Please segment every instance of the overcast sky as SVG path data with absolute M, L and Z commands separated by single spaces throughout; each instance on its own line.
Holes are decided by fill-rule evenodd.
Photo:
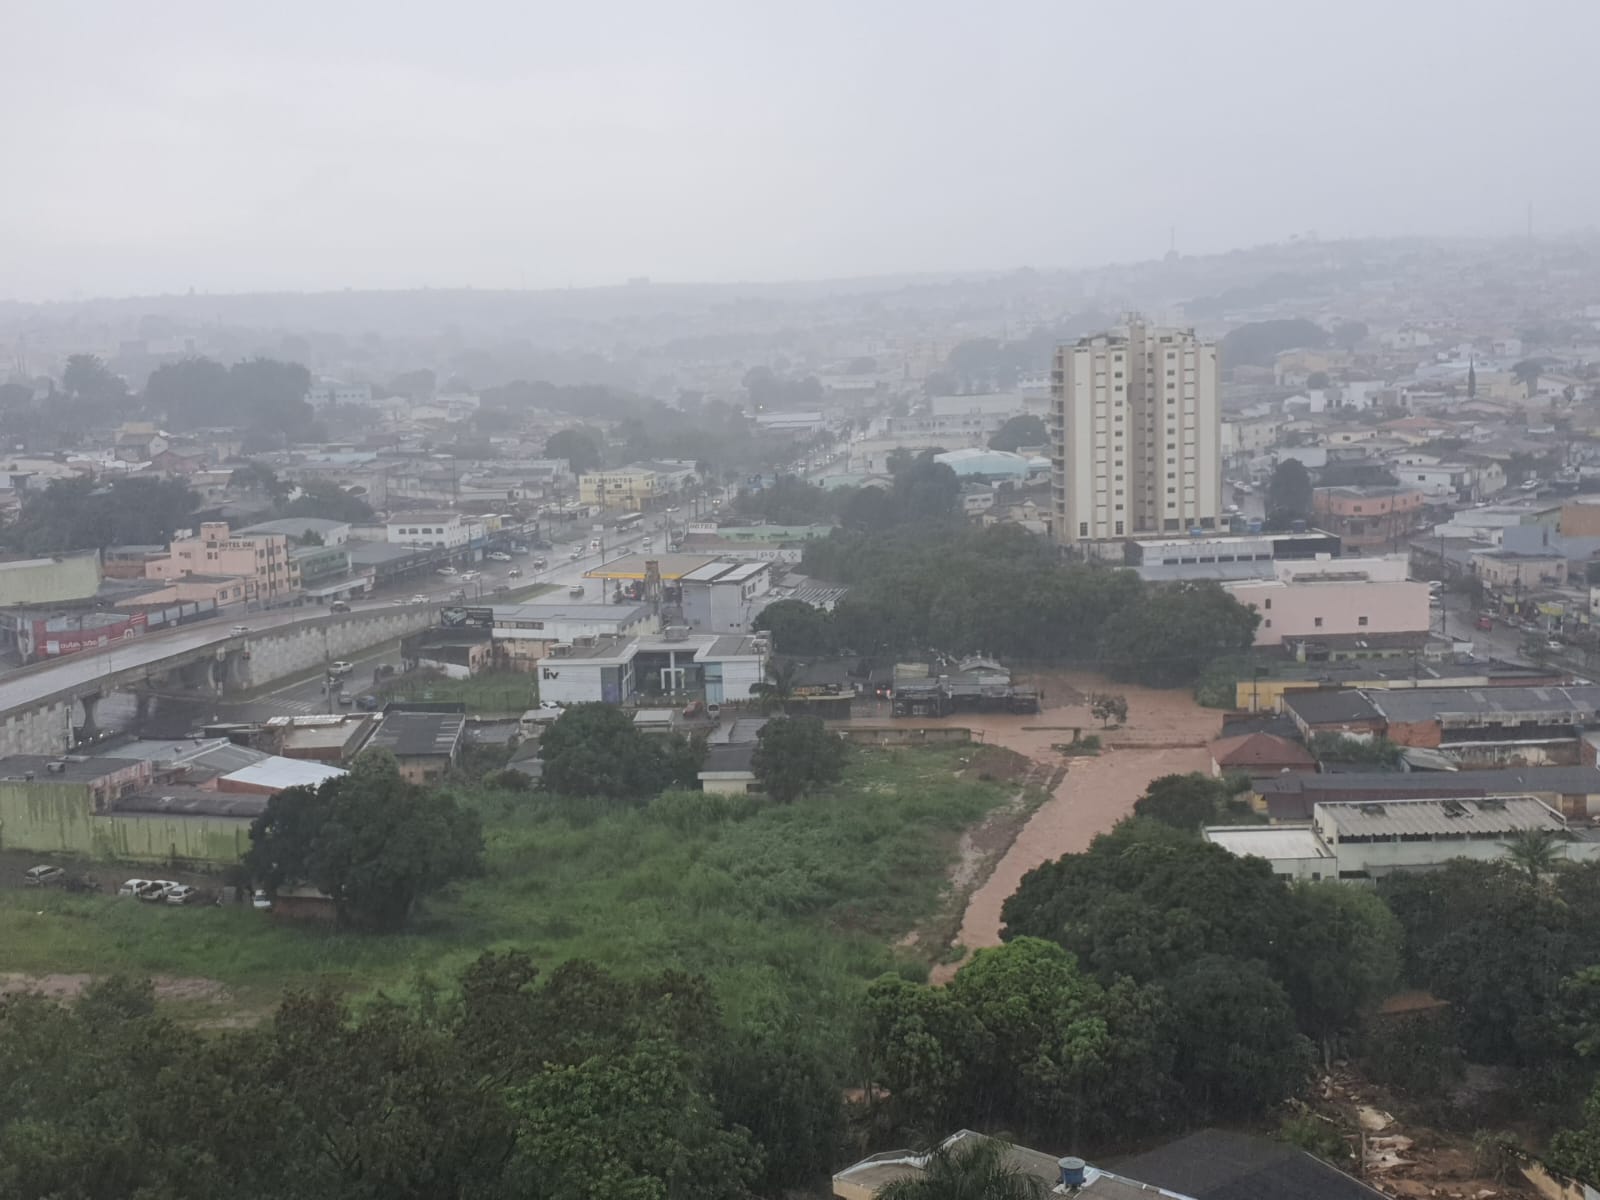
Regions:
M 1175 226 L 1180 250 L 1216 251 L 1314 229 L 1322 235 L 1521 232 L 1530 200 L 1541 231 L 1588 227 L 1597 211 L 1594 48 L 1600 41 L 1600 2 L 1211 0 L 770 3 L 327 0 L 251 4 L 182 0 L 19 0 L 6 6 L 5 61 L 0 73 L 0 295 L 34 299 L 168 291 L 604 284 L 643 274 L 658 280 L 782 279 L 973 268 L 1080 265 L 1161 254 Z

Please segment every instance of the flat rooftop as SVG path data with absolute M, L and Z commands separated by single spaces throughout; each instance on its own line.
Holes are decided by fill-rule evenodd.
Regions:
M 718 559 L 713 556 L 668 552 L 658 554 L 630 554 L 584 572 L 586 578 L 612 580 L 642 580 L 646 578 L 646 563 L 655 561 L 661 580 L 676 581 Z
M 343 769 L 304 759 L 273 756 L 265 760 L 221 777 L 220 784 L 231 783 L 246 786 L 283 790 L 295 786 L 317 787 L 324 783 L 348 773 Z
M 465 726 L 465 716 L 458 713 L 391 712 L 386 715 L 368 743 L 368 747 L 388 750 L 400 758 L 431 756 L 447 757 L 454 753 L 462 738 Z
M 1329 859 L 1333 855 L 1322 843 L 1311 826 L 1274 825 L 1270 826 L 1233 826 L 1207 827 L 1202 831 L 1205 839 L 1240 857 L 1256 857 L 1275 860 L 1292 859 Z
M 565 621 L 580 621 L 629 624 L 650 616 L 649 606 L 641 604 L 574 603 L 538 603 L 490 606 L 494 625 L 510 627 L 523 623 Z
M 18 754 L 0 757 L 0 778 L 19 781 L 31 773 L 37 780 L 51 782 L 91 782 L 140 765 L 141 760 L 136 757 L 73 756 L 69 758 L 61 756 Z M 52 764 L 58 766 L 56 770 L 49 769 Z

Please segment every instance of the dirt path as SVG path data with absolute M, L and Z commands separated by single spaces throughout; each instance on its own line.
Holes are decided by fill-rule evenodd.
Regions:
M 66 1000 L 75 999 L 96 978 L 88 974 L 59 973 L 36 975 L 17 973 L 0 973 L 0 996 L 21 993 L 34 993 L 53 999 Z M 160 1000 L 218 1002 L 230 999 L 228 989 L 218 981 L 200 977 L 175 977 L 156 975 L 152 980 L 156 998 Z
M 969 950 L 999 944 L 1001 907 L 1030 869 L 1064 854 L 1084 850 L 1092 839 L 1127 814 L 1150 781 L 1164 774 L 1210 770 L 1206 746 L 1220 729 L 1220 713 L 1197 706 L 1187 691 L 1164 691 L 1107 683 L 1095 676 L 1076 673 L 1051 673 L 1030 678 L 1045 691 L 1046 707 L 1042 715 L 1022 717 L 966 714 L 947 723 L 971 727 L 990 744 L 1006 747 L 1046 765 L 1062 761 L 1052 744 L 1071 741 L 1074 726 L 1090 733 L 1099 727 L 1087 709 L 1087 695 L 1096 690 L 1115 691 L 1128 699 L 1129 713 L 1126 728 L 1101 735 L 1108 746 L 1098 757 L 1075 759 L 1052 795 L 1029 819 L 998 864 L 968 902 L 957 941 Z M 942 983 L 958 969 L 960 963 L 937 966 L 932 977 Z

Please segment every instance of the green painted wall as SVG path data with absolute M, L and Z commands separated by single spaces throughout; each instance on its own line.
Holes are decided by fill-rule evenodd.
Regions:
M 0 849 L 159 863 L 175 858 L 223 865 L 236 862 L 249 847 L 249 818 L 152 814 L 93 815 L 88 788 L 78 784 L 0 782 Z

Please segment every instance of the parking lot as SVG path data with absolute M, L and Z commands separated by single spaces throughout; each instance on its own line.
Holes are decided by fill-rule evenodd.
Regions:
M 218 876 L 156 864 L 125 864 L 38 854 L 30 851 L 0 851 L 0 887 L 8 889 L 24 889 L 26 871 L 38 865 L 53 865 L 62 867 L 68 875 L 92 881 L 98 885 L 98 894 L 115 898 L 117 890 L 126 880 L 134 878 L 168 880 L 214 892 L 218 890 L 221 882 Z M 48 890 L 63 890 L 60 884 L 52 884 Z

